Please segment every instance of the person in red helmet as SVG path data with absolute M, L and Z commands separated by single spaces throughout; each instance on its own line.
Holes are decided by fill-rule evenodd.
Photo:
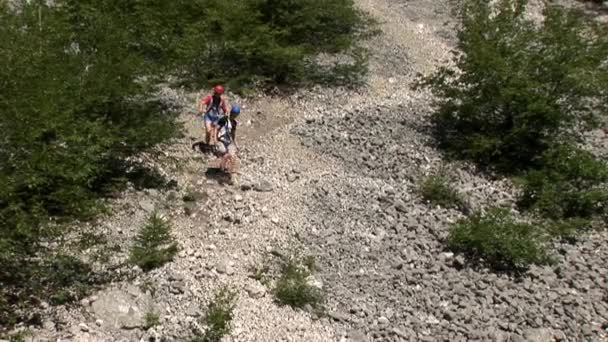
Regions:
M 213 146 L 217 144 L 217 136 L 218 122 L 228 111 L 226 103 L 222 96 L 224 92 L 224 88 L 222 85 L 218 85 L 213 88 L 213 94 L 203 98 L 198 107 L 198 111 L 203 117 L 205 128 L 205 141 L 207 145 Z

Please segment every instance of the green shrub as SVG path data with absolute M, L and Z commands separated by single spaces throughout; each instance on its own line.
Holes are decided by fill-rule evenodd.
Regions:
M 608 65 L 604 59 L 608 52 L 608 28 L 587 18 L 581 12 L 549 4 L 544 11 L 545 19 L 542 24 L 537 25 L 525 17 L 526 0 L 500 0 L 495 3 L 484 0 L 465 0 L 459 13 L 463 23 L 458 33 L 458 47 L 453 66 L 442 66 L 436 73 L 421 80 L 417 86 L 429 87 L 437 98 L 433 119 L 441 145 L 456 156 L 473 159 L 483 165 L 494 166 L 506 171 L 526 169 L 548 148 L 578 133 L 578 128 L 593 127 L 597 122 L 597 114 L 606 112 L 608 106 Z
M 543 229 L 529 224 L 516 222 L 508 210 L 500 208 L 493 208 L 485 215 L 478 212 L 465 219 L 461 220 L 451 227 L 447 242 L 448 247 L 455 252 L 462 252 L 475 262 L 483 262 L 498 270 L 522 270 L 530 264 L 542 264 L 550 261 L 546 247 L 547 237 Z
M 438 175 L 428 176 L 421 181 L 418 186 L 418 190 L 424 200 L 436 205 L 437 205 L 447 208 L 462 208 L 465 203 L 462 196 L 453 186 L 450 182 L 449 178 L 444 175 L 440 174 Z
M 203 322 L 207 327 L 205 334 L 201 337 L 195 337 L 191 342 L 220 342 L 225 335 L 229 334 L 231 327 L 231 323 L 233 316 L 233 311 L 235 306 L 235 302 L 237 294 L 224 287 L 216 294 L 214 299 L 209 303 L 206 315 Z
M 62 225 L 74 219 L 87 219 L 98 211 L 97 199 L 117 175 L 114 171 L 119 162 L 172 136 L 176 128 L 175 117 L 159 102 L 149 100 L 154 90 L 151 83 L 142 82 L 142 76 L 148 73 L 146 57 L 131 52 L 132 38 L 116 24 L 120 18 L 106 17 L 102 8 L 86 7 L 85 2 L 61 1 L 61 6 L 47 6 L 45 1 L 19 2 L 18 11 L 11 10 L 5 1 L 0 4 L 0 65 L 0 111 L 0 123 L 3 133 L 0 143 L 0 217 L 0 261 L 5 267 L 0 273 L 0 282 L 5 284 L 16 278 L 13 273 L 25 272 L 43 251 L 39 242 L 55 238 L 63 232 Z
M 153 311 L 147 311 L 144 317 L 144 325 L 145 329 L 149 329 L 150 328 L 156 326 L 160 324 L 160 318 L 159 314 Z
M 524 209 L 531 210 L 551 219 L 590 218 L 597 215 L 605 215 L 608 202 L 608 190 L 605 183 L 608 179 L 608 166 L 605 161 L 598 160 L 590 153 L 568 145 L 558 145 L 545 152 L 540 161 L 541 169 L 529 171 L 523 179 L 523 192 L 518 204 Z
M 199 85 L 205 85 L 216 82 L 225 82 L 234 88 L 259 84 L 278 84 L 335 83 L 346 85 L 358 82 L 367 69 L 365 54 L 356 45 L 357 40 L 369 32 L 368 28 L 372 21 L 356 8 L 352 0 L 229 0 L 225 1 L 201 1 L 193 15 L 184 20 L 182 13 L 178 19 L 185 33 L 177 49 L 176 60 L 183 71 L 179 74 L 189 81 Z M 318 53 L 342 53 L 353 57 L 353 63 L 338 63 L 325 67 L 314 61 Z
M 159 217 L 157 213 L 153 213 L 150 217 L 147 224 L 141 228 L 136 238 L 131 251 L 130 261 L 146 271 L 159 267 L 172 260 L 178 250 L 178 245 L 171 235 L 171 225 Z
M 281 276 L 278 280 L 275 287 L 274 292 L 277 301 L 283 305 L 288 305 L 297 308 L 303 308 L 308 305 L 318 309 L 324 300 L 321 290 L 316 287 L 309 284 L 308 279 L 310 275 L 310 269 L 301 262 L 294 260 L 288 260 L 283 266 Z
M 550 235 L 563 241 L 573 243 L 576 241 L 577 237 L 582 231 L 586 231 L 590 228 L 592 224 L 590 220 L 581 218 L 569 218 L 571 219 L 557 220 L 550 220 L 545 223 L 546 228 L 545 228 Z

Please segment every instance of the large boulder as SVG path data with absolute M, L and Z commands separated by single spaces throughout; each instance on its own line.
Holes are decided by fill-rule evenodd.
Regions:
M 92 310 L 98 320 L 105 326 L 116 329 L 133 329 L 143 327 L 145 314 L 150 311 L 154 310 L 151 296 L 142 292 L 139 288 L 131 285 L 124 289 L 109 289 L 102 292 L 97 295 L 98 299 L 92 304 Z

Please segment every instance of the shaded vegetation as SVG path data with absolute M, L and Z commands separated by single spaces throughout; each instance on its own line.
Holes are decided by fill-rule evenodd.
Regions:
M 519 201 L 520 207 L 538 213 L 544 217 L 553 219 L 592 218 L 596 216 L 605 216 L 608 203 L 608 189 L 606 185 L 608 178 L 608 166 L 606 162 L 597 159 L 589 152 L 574 148 L 570 145 L 558 145 L 545 152 L 541 158 L 542 168 L 528 171 L 523 178 L 523 193 Z
M 481 0 L 467 0 L 461 3 L 458 13 L 462 23 L 458 33 L 458 49 L 455 53 L 453 66 L 440 67 L 434 74 L 420 79 L 416 87 L 428 87 L 436 97 L 433 120 L 438 140 L 449 156 L 473 161 L 487 170 L 514 176 L 522 191 L 517 204 L 535 224 L 517 223 L 511 215 L 501 210 L 493 210 L 486 216 L 476 213 L 452 228 L 448 242 L 450 247 L 498 269 L 520 269 L 531 263 L 541 263 L 547 260 L 546 240 L 553 238 L 574 242 L 578 234 L 606 220 L 608 165 L 578 146 L 585 132 L 597 127 L 608 110 L 608 27 L 588 17 L 581 11 L 546 3 L 543 22 L 535 23 L 525 15 L 528 0 L 500 0 L 493 3 Z M 435 184 L 428 193 L 444 193 L 439 182 Z
M 492 208 L 485 215 L 479 212 L 473 214 L 469 217 L 461 220 L 451 228 L 447 241 L 448 247 L 455 252 L 461 252 L 468 256 L 473 262 L 484 263 L 497 270 L 521 270 L 532 264 L 542 264 L 550 261 L 549 255 L 546 245 L 548 238 L 543 230 L 530 224 L 517 222 L 508 210 L 500 208 Z
M 436 96 L 434 120 L 438 138 L 444 148 L 453 155 L 473 160 L 482 165 L 508 172 L 524 171 L 533 166 L 540 166 L 538 158 L 553 145 L 578 137 L 581 130 L 597 126 L 599 115 L 608 111 L 608 65 L 604 62 L 608 51 L 608 30 L 605 26 L 588 19 L 580 12 L 549 4 L 544 11 L 545 21 L 539 26 L 524 16 L 527 0 L 500 0 L 494 5 L 484 0 L 466 0 L 459 13 L 463 24 L 458 33 L 458 51 L 454 59 L 455 65 L 442 67 L 434 74 L 421 80 L 418 86 L 429 87 Z

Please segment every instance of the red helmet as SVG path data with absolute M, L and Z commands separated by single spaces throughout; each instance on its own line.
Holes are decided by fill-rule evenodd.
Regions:
M 224 93 L 224 87 L 222 85 L 218 85 L 214 87 L 214 92 L 221 95 L 222 94 Z

